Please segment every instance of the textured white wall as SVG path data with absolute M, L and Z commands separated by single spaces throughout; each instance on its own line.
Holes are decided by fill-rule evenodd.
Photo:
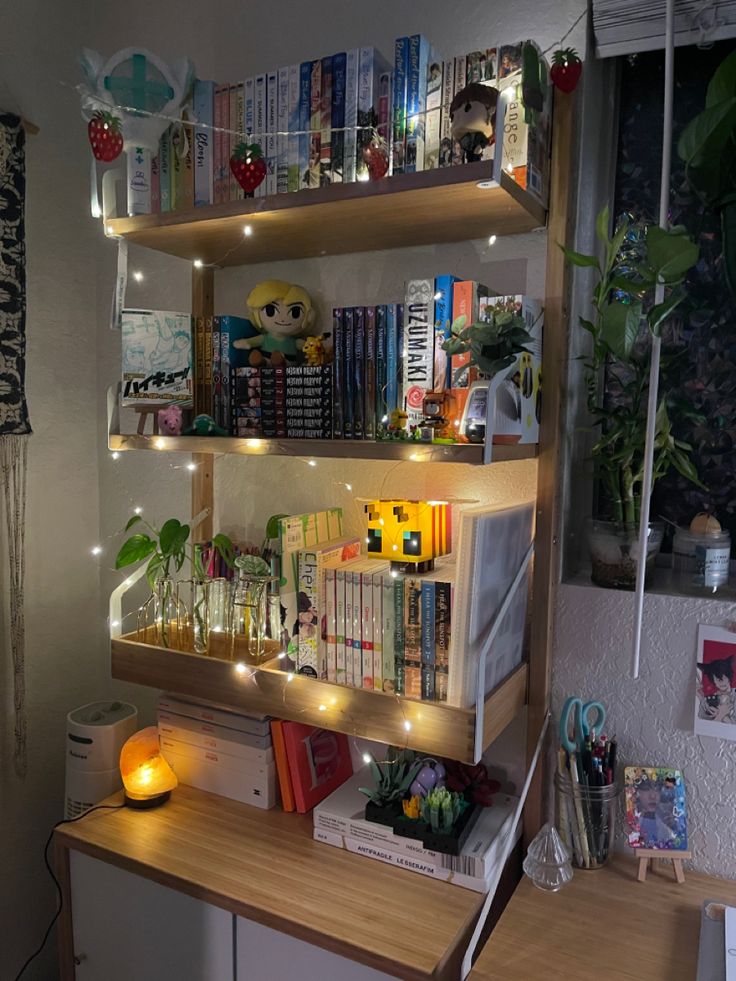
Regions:
M 558 715 L 565 698 L 572 693 L 601 700 L 608 710 L 607 733 L 615 733 L 619 747 L 619 758 L 622 764 L 678 767 L 684 772 L 694 866 L 707 873 L 736 878 L 736 845 L 733 832 L 733 817 L 736 804 L 736 743 L 693 735 L 696 636 L 698 623 L 723 625 L 734 617 L 734 603 L 686 597 L 648 594 L 645 601 L 641 675 L 634 681 L 629 674 L 634 595 L 621 591 L 600 589 L 585 585 L 563 584 L 558 594 L 555 653 L 553 667 L 553 709 Z

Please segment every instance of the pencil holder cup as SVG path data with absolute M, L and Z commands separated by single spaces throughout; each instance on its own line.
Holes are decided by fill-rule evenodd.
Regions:
M 562 839 L 570 850 L 574 867 L 582 869 L 599 869 L 609 861 L 613 851 L 617 812 L 617 805 L 620 789 L 617 782 L 604 786 L 589 786 L 572 781 L 567 772 L 563 775 L 558 771 L 554 776 L 557 802 L 557 823 Z

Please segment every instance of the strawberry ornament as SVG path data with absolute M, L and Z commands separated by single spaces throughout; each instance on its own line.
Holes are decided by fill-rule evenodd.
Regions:
M 574 91 L 579 81 L 582 71 L 582 62 L 574 48 L 566 48 L 556 50 L 553 55 L 550 71 L 550 77 L 554 85 L 562 92 L 568 94 Z
M 370 180 L 379 180 L 387 174 L 389 166 L 388 146 L 385 140 L 376 133 L 367 144 L 362 148 L 362 156 L 367 168 Z
M 123 149 L 123 138 L 120 126 L 120 119 L 109 112 L 97 110 L 88 122 L 88 136 L 91 148 L 95 159 L 105 162 L 112 162 L 120 155 Z
M 252 193 L 263 181 L 267 174 L 267 166 L 262 154 L 261 146 L 257 143 L 248 144 L 240 143 L 236 147 L 230 159 L 230 168 L 237 182 L 246 193 Z

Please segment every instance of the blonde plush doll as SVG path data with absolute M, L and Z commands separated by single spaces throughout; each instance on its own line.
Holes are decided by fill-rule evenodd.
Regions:
M 265 362 L 275 365 L 293 362 L 299 358 L 306 338 L 314 321 L 315 313 L 310 296 L 302 287 L 277 280 L 270 280 L 257 284 L 246 298 L 251 321 L 260 333 L 255 337 L 237 340 L 233 343 L 236 348 L 250 350 L 249 363 L 255 367 Z

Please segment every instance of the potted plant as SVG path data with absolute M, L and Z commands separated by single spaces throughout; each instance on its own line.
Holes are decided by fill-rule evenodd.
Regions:
M 604 253 L 602 262 L 598 257 L 563 249 L 567 258 L 574 266 L 592 268 L 598 276 L 592 297 L 594 319 L 579 318 L 581 326 L 592 336 L 592 351 L 586 363 L 587 407 L 600 434 L 591 451 L 600 493 L 600 517 L 590 521 L 589 534 L 593 581 L 600 586 L 634 590 L 637 570 L 636 554 L 643 478 L 650 353 L 649 335 L 659 333 L 663 324 L 686 298 L 683 286 L 686 273 L 698 259 L 698 249 L 681 228 L 664 229 L 648 225 L 639 230 L 638 262 L 624 266 L 622 252 L 626 239 L 638 231 L 626 218 L 619 222 L 612 237 L 608 235 L 609 211 L 606 206 L 597 218 L 596 232 Z M 656 411 L 653 482 L 673 468 L 695 484 L 700 482 L 690 457 L 691 446 L 673 435 L 665 377 Z M 663 533 L 662 523 L 649 522 L 646 577 L 650 578 Z M 665 285 L 665 299 L 655 304 L 653 294 L 658 283 Z
M 393 747 L 388 748 L 386 761 L 379 763 L 370 755 L 369 767 L 375 785 L 371 788 L 359 788 L 368 798 L 365 810 L 365 819 L 393 828 L 396 819 L 402 814 L 402 801 L 407 795 L 408 791 L 424 764 L 424 759 L 415 759 L 415 754 L 408 750 L 398 750 Z
M 206 591 L 196 586 L 206 583 L 207 578 L 202 561 L 202 545 L 190 543 L 189 554 L 187 550 L 191 528 L 174 518 L 169 519 L 158 529 L 138 514 L 132 516 L 125 526 L 126 532 L 138 524 L 148 530 L 135 532 L 122 545 L 116 557 L 115 568 L 122 569 L 147 559 L 146 576 L 152 594 L 138 612 L 138 630 L 146 635 L 149 627 L 153 627 L 154 641 L 168 648 L 185 640 L 178 633 L 190 625 L 189 613 L 180 598 L 174 574 L 180 572 L 188 558 L 192 571 L 192 646 L 199 654 L 207 651 L 208 643 Z M 213 539 L 213 546 L 229 568 L 233 567 L 234 551 L 233 543 L 226 535 L 218 534 Z
M 481 805 L 472 803 L 463 793 L 449 790 L 445 787 L 435 787 L 423 795 L 416 795 L 403 802 L 403 815 L 394 820 L 393 829 L 396 835 L 422 841 L 423 847 L 446 854 L 458 855 L 482 809 Z

